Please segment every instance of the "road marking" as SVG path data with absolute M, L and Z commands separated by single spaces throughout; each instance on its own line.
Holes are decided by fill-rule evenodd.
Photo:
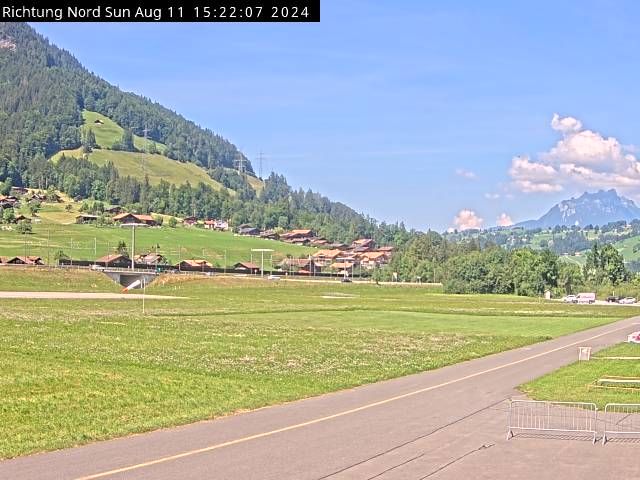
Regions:
M 92 480 L 118 474 L 176 460 L 183 458 L 208 452 L 289 431 L 320 423 L 352 414 L 414 396 L 493 372 L 547 355 L 594 340 L 601 337 L 624 330 L 629 329 L 629 325 L 622 327 L 543 352 L 518 360 L 435 385 L 409 392 L 348 410 L 312 420 L 265 432 L 201 448 L 132 465 L 77 478 L 74 480 Z

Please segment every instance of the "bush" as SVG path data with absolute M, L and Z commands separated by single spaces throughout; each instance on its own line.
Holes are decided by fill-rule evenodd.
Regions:
M 32 233 L 32 226 L 30 222 L 22 220 L 22 221 L 18 222 L 17 226 L 16 231 L 21 234 L 24 235 Z

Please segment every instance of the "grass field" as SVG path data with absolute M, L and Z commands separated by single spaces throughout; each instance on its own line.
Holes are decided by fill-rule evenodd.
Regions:
M 61 250 L 74 259 L 83 260 L 92 260 L 112 252 L 121 239 L 131 248 L 131 230 L 117 227 L 98 227 L 94 225 L 78 225 L 64 222 L 73 222 L 77 211 L 65 212 L 63 204 L 44 204 L 39 215 L 43 222 L 33 225 L 33 234 L 22 235 L 14 231 L 0 231 L 0 256 L 29 255 L 40 255 L 48 263 L 52 263 L 55 252 Z M 315 249 L 260 238 L 237 236 L 230 232 L 218 232 L 197 228 L 187 228 L 180 226 L 176 228 L 163 227 L 159 228 L 136 229 L 136 253 L 156 250 L 156 245 L 160 246 L 157 251 L 168 257 L 175 264 L 179 259 L 204 258 L 215 265 L 224 266 L 225 260 L 228 266 L 237 262 L 251 260 L 251 248 L 266 248 L 273 249 L 274 263 L 288 254 L 298 257 L 313 253 Z
M 147 290 L 151 293 L 189 297 L 181 300 L 147 302 L 147 315 L 143 315 L 138 301 L 104 301 L 4 300 L 0 316 L 0 384 L 0 456 L 4 458 L 205 419 L 444 366 L 621 319 L 629 310 L 560 304 L 509 296 L 446 296 L 431 288 L 325 283 L 273 282 L 235 278 L 179 279 L 164 276 Z M 109 290 L 97 273 L 55 271 L 38 276 L 9 268 L 0 271 L 0 289 L 34 289 L 51 290 L 53 284 L 62 289 Z
M 577 362 L 521 386 L 521 390 L 530 397 L 537 400 L 576 401 L 597 403 L 598 408 L 604 408 L 606 403 L 640 403 L 640 390 L 635 390 L 619 388 L 603 388 L 593 387 L 594 381 L 609 376 L 640 377 L 640 360 L 616 360 L 602 359 L 601 357 L 611 356 L 630 357 L 640 357 L 640 345 L 623 343 L 600 351 L 589 361 Z
M 82 112 L 84 123 L 83 130 L 91 129 L 94 133 L 96 138 L 96 143 L 103 148 L 112 148 L 114 144 L 121 141 L 124 130 L 120 125 L 100 113 L 85 110 Z M 145 141 L 144 137 L 134 134 L 133 136 L 134 142 L 134 146 L 141 151 L 147 151 L 149 142 Z M 162 143 L 156 142 L 157 151 L 163 154 L 167 147 Z M 96 120 L 102 121 L 102 124 L 95 124 Z

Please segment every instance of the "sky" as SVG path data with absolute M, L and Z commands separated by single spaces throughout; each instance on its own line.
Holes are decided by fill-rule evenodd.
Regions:
M 382 221 L 401 221 L 415 229 L 474 228 L 508 224 L 539 217 L 558 201 L 588 191 L 613 188 L 632 199 L 640 200 L 640 138 L 639 93 L 640 79 L 640 3 L 631 1 L 445 1 L 323 0 L 320 24 L 69 24 L 41 23 L 32 25 L 54 43 L 70 51 L 90 70 L 123 89 L 143 95 L 228 138 L 248 156 L 257 172 L 259 152 L 263 152 L 263 175 L 272 170 L 284 174 L 293 187 L 311 188 Z

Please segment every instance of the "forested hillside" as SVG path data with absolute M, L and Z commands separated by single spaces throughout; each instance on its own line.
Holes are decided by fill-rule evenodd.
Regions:
M 311 228 L 330 240 L 351 241 L 358 237 L 373 237 L 380 243 L 402 243 L 408 235 L 403 225 L 380 224 L 339 202 L 333 202 L 318 193 L 292 189 L 283 176 L 273 174 L 256 188 L 258 181 L 233 170 L 236 159 L 244 158 L 245 173 L 253 174 L 252 166 L 231 143 L 210 131 L 199 127 L 181 116 L 143 97 L 121 91 L 87 70 L 69 53 L 51 44 L 26 24 L 0 23 L 0 181 L 6 190 L 9 185 L 60 189 L 73 197 L 88 198 L 122 205 L 131 211 L 230 219 L 233 225 L 248 223 L 260 228 Z M 92 150 L 106 157 L 119 151 L 140 152 L 140 136 L 146 127 L 151 147 L 173 160 L 196 163 L 213 178 L 211 183 L 195 178 L 180 184 L 164 181 L 153 183 L 143 176 L 130 176 L 123 167 L 120 172 L 112 162 L 93 162 L 70 156 L 91 156 Z M 90 112 L 97 112 L 116 124 L 103 124 L 104 130 L 124 128 L 121 140 L 101 145 L 100 131 L 82 123 L 88 118 L 95 121 Z M 54 163 L 48 159 L 62 150 L 78 151 L 79 155 L 58 154 Z M 220 183 L 228 189 L 212 187 Z
M 0 178 L 11 177 L 14 184 L 21 185 L 27 164 L 39 153 L 48 158 L 60 150 L 78 148 L 82 141 L 80 128 L 83 122 L 81 111 L 85 109 L 103 114 L 126 129 L 141 134 L 146 127 L 150 140 L 166 145 L 165 153 L 169 158 L 196 163 L 203 168 L 232 167 L 241 154 L 234 145 L 211 131 L 200 127 L 172 111 L 143 97 L 122 91 L 88 71 L 69 53 L 52 45 L 26 24 L 1 22 L 0 27 L 0 103 Z M 252 172 L 250 162 L 244 161 L 248 171 Z

